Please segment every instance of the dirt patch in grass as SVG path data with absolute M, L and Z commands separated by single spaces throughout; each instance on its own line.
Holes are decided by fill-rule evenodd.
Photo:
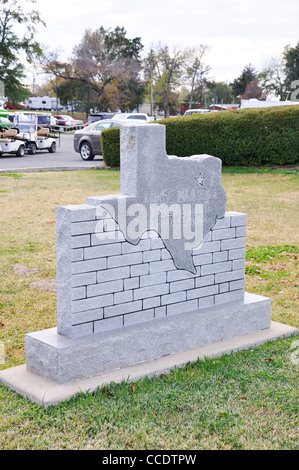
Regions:
M 20 276 L 24 276 L 32 274 L 37 272 L 40 271 L 38 268 L 29 268 L 23 264 L 22 263 L 18 263 L 14 265 L 13 264 L 13 269 L 16 274 Z
M 56 281 L 56 279 L 42 279 L 44 280 L 35 281 L 30 284 L 30 288 L 38 289 L 50 292 L 53 292 L 57 290 Z

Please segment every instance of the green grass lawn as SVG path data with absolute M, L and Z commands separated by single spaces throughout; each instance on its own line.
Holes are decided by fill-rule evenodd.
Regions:
M 0 449 L 298 449 L 298 362 L 299 338 L 295 336 L 264 344 L 258 348 L 192 364 L 163 376 L 131 383 L 113 384 L 90 394 L 80 395 L 58 406 L 45 409 L 19 396 L 4 386 L 0 386 Z M 0 285 L 0 344 L 4 345 L 5 361 L 0 370 L 25 363 L 24 341 L 26 333 L 56 326 L 56 292 L 32 287 L 33 282 L 54 280 L 56 275 L 55 230 L 55 208 L 60 205 L 84 203 L 85 197 L 120 192 L 120 171 L 106 169 L 71 172 L 55 172 L 0 175 L 0 254 L 1 258 Z M 299 328 L 298 301 L 298 176 L 296 171 L 291 169 L 283 171 L 224 169 L 222 180 L 228 197 L 227 209 L 246 213 L 248 217 L 247 234 L 246 291 L 270 297 L 272 301 L 272 319 Z

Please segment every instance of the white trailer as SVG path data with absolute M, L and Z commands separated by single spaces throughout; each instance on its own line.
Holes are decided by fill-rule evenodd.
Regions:
M 30 97 L 27 101 L 26 99 L 25 103 L 28 109 L 37 110 L 44 110 L 53 111 L 57 110 L 62 109 L 59 99 L 46 96 L 42 97 Z

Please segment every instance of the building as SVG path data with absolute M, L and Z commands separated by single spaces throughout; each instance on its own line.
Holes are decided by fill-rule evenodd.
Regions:
M 276 106 L 281 106 L 298 105 L 299 101 L 289 101 L 269 100 L 261 101 L 257 99 L 251 99 L 247 100 L 241 100 L 241 104 L 240 109 L 251 108 L 262 108 Z

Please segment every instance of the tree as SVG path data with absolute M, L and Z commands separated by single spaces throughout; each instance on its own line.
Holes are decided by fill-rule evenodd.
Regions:
M 153 46 L 152 46 L 148 54 L 143 61 L 143 71 L 145 79 L 147 86 L 146 90 L 150 97 L 150 115 L 153 116 L 154 114 L 153 88 L 155 77 L 155 73 L 158 61 L 158 58 Z
M 296 46 L 292 48 L 289 45 L 285 47 L 283 54 L 284 65 L 285 76 L 286 74 L 286 80 L 289 86 L 290 86 L 292 82 L 299 79 L 299 41 Z
M 285 100 L 287 97 L 287 91 L 288 87 L 285 79 L 284 64 L 282 58 L 272 58 L 266 67 L 259 73 L 258 77 L 261 88 L 262 87 L 264 94 L 268 95 L 273 95 L 280 98 L 281 100 Z
M 257 78 L 255 78 L 250 82 L 248 83 L 246 87 L 245 92 L 242 96 L 241 94 L 241 99 L 247 99 L 245 100 L 252 99 L 265 100 L 266 96 L 263 92 L 263 90 L 261 86 L 260 86 Z
M 261 72 L 258 77 L 261 85 L 267 94 L 271 94 L 283 100 L 289 99 L 289 96 L 292 89 L 292 82 L 299 79 L 299 41 L 296 46 L 292 48 L 289 45 L 285 47 L 281 57 L 277 58 L 272 58 L 269 64 Z
M 208 49 L 208 45 L 200 45 L 188 50 L 186 60 L 186 79 L 190 86 L 189 103 L 189 109 L 193 108 L 192 107 L 194 95 L 194 91 L 197 87 L 197 91 L 199 91 L 199 97 L 196 101 L 202 103 L 203 99 L 204 77 L 210 70 L 210 66 L 204 66 L 203 61 L 203 57 Z
M 103 111 L 109 109 L 113 111 L 119 108 L 121 96 L 126 84 L 138 81 L 138 78 L 141 67 L 140 53 L 143 47 L 139 36 L 131 40 L 126 37 L 126 32 L 124 28 L 117 27 L 113 30 L 101 27 L 94 31 L 86 30 L 80 43 L 74 47 L 73 55 L 69 61 L 61 62 L 56 52 L 48 53 L 44 58 L 44 66 L 46 71 L 54 75 L 68 80 L 79 81 L 86 84 L 90 90 L 96 94 L 99 105 Z M 116 93 L 113 93 L 114 100 L 109 101 L 110 92 L 117 89 L 119 100 L 115 100 Z M 130 102 L 127 107 L 134 106 L 138 100 L 137 96 L 133 96 L 134 105 Z
M 145 94 L 146 87 L 144 82 L 137 76 L 127 81 L 120 81 L 118 88 L 120 93 L 119 100 L 119 106 L 120 110 L 124 112 L 128 110 L 132 110 L 136 108 L 138 110 L 143 101 Z
M 151 82 L 153 99 L 160 110 L 164 110 L 165 117 L 169 117 L 170 113 L 170 110 L 176 110 L 179 106 L 177 88 L 182 82 L 186 56 L 186 52 L 176 47 L 170 52 L 169 47 L 160 43 L 156 46 L 152 47 L 149 54 L 145 60 L 146 68 L 146 75 Z
M 232 87 L 226 83 L 224 82 L 217 82 L 213 80 L 214 81 L 207 81 L 206 84 L 206 88 L 205 92 L 207 104 L 227 103 L 229 103 L 233 102 L 233 96 Z
M 41 55 L 41 50 L 40 46 L 35 40 L 36 25 L 41 24 L 45 25 L 37 11 L 30 9 L 35 0 L 0 0 L 0 80 L 4 83 L 5 89 L 5 94 L 8 99 L 17 102 L 22 100 L 28 95 L 28 91 L 23 84 L 24 74 L 24 68 L 20 60 L 20 54 L 25 53 L 26 59 L 30 62 L 36 57 Z M 18 25 L 22 25 L 26 26 L 26 31 L 23 35 L 17 33 Z M 26 9 L 26 3 L 29 8 Z
M 205 45 L 200 45 L 196 47 L 182 49 L 175 46 L 171 51 L 168 46 L 160 43 L 152 47 L 143 62 L 144 75 L 148 85 L 147 92 L 150 97 L 151 107 L 151 114 L 153 114 L 154 101 L 158 109 L 164 111 L 164 116 L 168 118 L 171 112 L 176 113 L 180 105 L 181 93 L 179 87 L 189 85 L 189 92 L 185 93 L 191 107 L 194 101 L 194 97 L 201 93 L 201 99 L 203 95 L 204 76 L 210 70 L 210 66 L 205 66 L 203 62 L 203 57 L 209 47 Z
M 179 92 L 174 89 L 170 88 L 167 89 L 167 77 L 163 74 L 160 80 L 155 83 L 153 92 L 153 96 L 155 104 L 159 111 L 164 111 L 164 117 L 167 118 L 172 114 L 176 114 L 180 104 L 179 99 L 180 95 Z
M 251 64 L 247 64 L 249 65 L 245 66 L 240 76 L 234 80 L 231 84 L 233 92 L 233 95 L 237 98 L 238 98 L 245 93 L 246 87 L 253 79 L 257 78 L 257 73 L 256 71 Z
M 55 95 L 59 100 L 62 105 L 71 107 L 71 112 L 78 111 L 83 111 L 87 112 L 95 105 L 92 102 L 92 98 L 90 95 L 87 85 L 79 81 L 61 79 L 56 77 L 50 82 Z M 85 107 L 85 102 L 87 106 Z

